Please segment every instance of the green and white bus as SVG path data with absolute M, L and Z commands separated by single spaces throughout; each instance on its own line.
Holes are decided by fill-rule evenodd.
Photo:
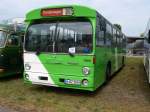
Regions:
M 149 20 L 146 30 L 144 34 L 144 46 L 145 50 L 144 57 L 144 65 L 147 75 L 149 83 L 150 83 L 150 20 Z
M 25 70 L 24 75 L 24 79 L 26 83 L 33 84 L 69 88 L 93 91 L 95 90 L 105 82 L 109 80 L 111 76 L 121 68 L 124 64 L 124 62 L 125 36 L 118 28 L 114 26 L 95 10 L 87 7 L 75 5 L 68 5 L 66 6 L 58 6 L 46 7 L 34 10 L 30 12 L 26 15 L 26 21 L 28 25 L 25 36 L 24 53 L 24 66 Z
M 24 36 L 24 31 L 26 31 L 21 29 L 23 28 L 19 28 L 19 30 L 16 29 L 13 25 L 7 25 L 1 24 L 0 27 L 0 77 L 2 77 L 10 75 L 14 75 L 18 74 L 23 73 L 23 45 L 22 41 Z M 15 32 L 15 28 L 16 30 Z

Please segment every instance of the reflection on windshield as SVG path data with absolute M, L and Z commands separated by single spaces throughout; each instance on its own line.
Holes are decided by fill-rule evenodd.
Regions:
M 3 47 L 5 45 L 6 37 L 6 33 L 2 31 L 0 31 L 0 47 Z
M 26 38 L 25 47 L 27 51 L 36 51 L 40 49 L 41 52 L 45 52 L 60 53 L 68 53 L 69 48 L 75 47 L 75 52 L 78 53 L 91 53 L 92 51 L 92 27 L 90 23 L 91 22 L 60 22 L 58 23 L 48 23 L 34 24 L 29 27 L 28 30 Z

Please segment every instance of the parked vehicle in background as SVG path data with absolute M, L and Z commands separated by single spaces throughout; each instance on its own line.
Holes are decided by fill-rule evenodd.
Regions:
M 52 86 L 68 88 L 79 89 L 93 91 L 95 90 L 105 82 L 107 82 L 113 74 L 119 70 L 124 64 L 124 55 L 123 55 L 125 47 L 125 36 L 118 28 L 114 26 L 95 10 L 87 7 L 74 5 L 68 6 L 61 6 L 45 7 L 40 9 L 36 9 L 30 12 L 26 16 L 26 21 L 28 24 L 27 30 L 25 36 L 24 66 L 25 68 L 24 79 L 26 83 L 34 84 Z
M 24 33 L 25 29 L 24 26 L 18 25 L 20 26 L 16 26 L 12 24 L 0 24 L 0 77 L 4 77 L 5 76 L 18 74 L 23 73 L 23 41 Z
M 144 46 L 145 50 L 144 59 L 144 64 L 148 79 L 148 80 L 150 84 L 150 20 L 147 25 L 146 32 L 145 30 L 144 37 Z

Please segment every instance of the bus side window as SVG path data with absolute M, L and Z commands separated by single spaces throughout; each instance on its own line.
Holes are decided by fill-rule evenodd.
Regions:
M 106 26 L 106 45 L 110 47 L 112 44 L 112 40 L 113 36 L 112 27 L 111 25 L 107 23 Z
M 8 39 L 7 44 L 9 46 L 18 46 L 19 44 L 19 39 L 18 41 L 19 36 L 12 34 L 11 34 Z
M 121 34 L 121 48 L 123 48 L 123 34 Z
M 119 36 L 119 47 L 122 48 L 122 35 L 120 31 Z
M 96 46 L 100 46 L 98 47 L 103 46 L 105 45 L 105 30 L 106 30 L 105 26 L 105 22 L 103 18 L 98 16 L 97 19 L 97 23 L 96 27 L 97 25 L 96 29 L 97 27 L 96 34 Z
M 117 43 L 117 32 L 115 28 L 113 28 L 113 41 L 112 42 L 114 47 L 116 47 Z
M 123 46 L 125 49 L 126 46 L 126 42 L 127 44 L 126 40 L 127 42 L 125 35 L 123 35 Z
M 120 38 L 119 40 L 120 36 L 119 38 L 119 33 L 118 30 L 116 35 L 117 37 L 117 47 L 121 46 L 120 45 Z

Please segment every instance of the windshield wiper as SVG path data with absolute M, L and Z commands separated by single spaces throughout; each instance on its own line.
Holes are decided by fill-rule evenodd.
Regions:
M 55 47 L 56 43 L 55 41 L 57 41 L 57 35 L 58 25 L 58 21 L 56 24 L 54 35 L 53 46 L 52 44 L 53 48 L 53 53 L 55 53 L 55 49 L 56 45 Z

